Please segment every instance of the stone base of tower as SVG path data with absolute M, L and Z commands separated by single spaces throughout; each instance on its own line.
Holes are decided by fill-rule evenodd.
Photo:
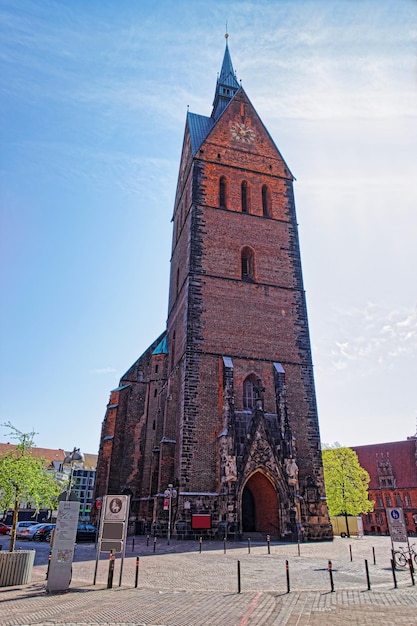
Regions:
M 136 532 L 162 537 L 167 537 L 169 520 L 171 518 L 171 527 L 170 536 L 177 539 L 196 539 L 200 538 L 239 540 L 244 536 L 256 535 L 271 536 L 272 540 L 289 542 L 306 541 L 327 541 L 333 539 L 332 527 L 328 519 L 322 516 L 311 516 L 298 522 L 291 509 L 277 511 L 277 520 L 272 519 L 271 513 L 259 517 L 251 516 L 246 509 L 251 504 L 240 502 L 234 494 L 180 492 L 171 502 L 162 494 L 140 501 L 136 521 Z M 274 511 L 269 502 L 268 511 Z

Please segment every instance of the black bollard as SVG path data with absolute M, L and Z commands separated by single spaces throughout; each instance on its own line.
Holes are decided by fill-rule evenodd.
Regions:
M 268 554 L 270 554 L 270 535 L 267 535 L 266 539 L 267 543 Z
M 286 570 L 286 577 L 287 589 L 287 593 L 290 593 L 290 581 L 289 566 L 289 562 L 290 561 L 286 560 L 286 566 L 285 564 Z
M 352 548 L 351 544 L 349 544 L 350 558 L 351 563 L 353 561 Z
M 252 539 L 248 538 L 248 554 L 250 554 L 251 548 L 251 540 Z
M 240 595 L 241 591 L 241 579 L 240 566 L 240 562 L 238 559 L 237 564 L 237 568 L 238 586 L 238 592 Z
M 52 554 L 52 551 L 49 551 L 48 562 L 46 576 L 46 580 L 48 579 L 50 566 Z
M 115 561 L 115 555 L 113 549 L 110 553 L 109 558 L 109 567 L 108 574 L 107 589 L 111 589 L 113 585 L 113 580 Z
M 394 559 L 391 559 L 391 566 L 393 578 L 394 584 L 394 588 L 397 588 L 397 584 L 395 568 L 395 564 Z
M 412 583 L 413 587 L 415 585 L 414 574 L 414 569 L 411 557 L 408 560 L 408 562 L 410 573 Z
M 297 544 L 298 557 L 299 555 L 300 557 L 300 542 L 298 539 Z
M 375 549 L 376 548 L 372 547 L 373 557 L 373 564 L 376 565 L 376 560 Z
M 150 536 L 151 535 L 147 535 L 147 541 L 146 545 L 149 546 Z
M 365 561 L 365 567 L 367 582 L 367 589 L 370 590 L 371 590 L 371 584 L 370 580 L 368 564 L 368 560 L 366 558 Z
M 332 562 L 330 559 L 328 562 L 328 568 L 330 580 L 331 590 L 331 592 L 334 592 L 333 572 L 332 567 Z
M 156 552 L 156 548 L 157 538 L 155 534 L 154 538 L 153 549 L 154 554 Z
M 202 549 L 202 536 L 200 536 L 199 539 L 199 552 L 201 555 Z
M 136 589 L 138 585 L 139 567 L 139 557 L 136 557 L 136 563 L 135 580 L 135 587 Z
M 133 536 L 132 541 L 132 552 L 134 551 L 135 545 L 135 536 Z
M 224 554 L 226 554 L 226 535 L 224 538 Z

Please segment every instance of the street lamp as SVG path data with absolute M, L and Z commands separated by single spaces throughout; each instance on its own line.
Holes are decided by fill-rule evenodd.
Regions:
M 81 462 L 79 461 L 84 461 L 84 454 L 80 452 L 80 448 L 74 447 L 73 451 L 64 458 L 64 464 L 69 464 L 71 467 L 69 480 L 67 488 L 66 497 L 66 501 L 68 501 L 70 497 L 72 481 L 74 468 L 74 463 Z
M 175 499 L 177 496 L 177 491 L 174 489 L 172 484 L 169 484 L 167 489 L 165 490 L 164 494 L 164 498 L 169 500 L 168 501 L 168 536 L 167 534 L 168 542 L 167 540 L 168 545 L 170 544 L 171 526 L 171 521 L 172 503 L 172 499 Z

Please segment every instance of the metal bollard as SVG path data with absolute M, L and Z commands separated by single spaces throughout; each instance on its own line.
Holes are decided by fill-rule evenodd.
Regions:
M 376 558 L 375 549 L 376 548 L 372 547 L 373 557 L 373 564 L 376 565 Z
M 412 583 L 413 587 L 415 585 L 414 574 L 414 569 L 411 557 L 408 560 L 408 562 L 410 573 Z
M 47 570 L 46 575 L 46 580 L 48 580 L 49 573 L 51 561 L 52 555 L 52 551 L 49 551 L 48 560 Z
M 150 536 L 151 535 L 147 535 L 147 541 L 146 545 L 149 546 Z
M 139 557 L 136 557 L 136 562 L 135 579 L 135 588 L 137 588 L 138 584 L 139 566 Z
M 289 562 L 290 561 L 286 560 L 286 566 L 285 564 L 286 570 L 286 577 L 287 589 L 287 593 L 290 593 L 290 581 L 289 566 Z
M 240 566 L 240 562 L 238 559 L 237 564 L 237 568 L 238 586 L 238 592 L 240 595 L 241 591 L 241 579 Z
M 367 589 L 370 590 L 371 590 L 371 584 L 370 580 L 368 564 L 368 560 L 366 558 L 365 561 L 365 566 L 367 582 Z
M 134 551 L 135 547 L 135 536 L 133 536 L 132 541 L 132 552 Z
M 349 544 L 350 559 L 351 563 L 353 561 L 352 548 L 351 544 Z
M 113 550 L 110 552 L 109 559 L 109 567 L 108 574 L 107 589 L 112 588 L 113 584 L 114 569 L 115 563 L 115 554 Z
M 250 554 L 251 548 L 251 540 L 252 539 L 248 538 L 248 554 Z
M 268 554 L 270 554 L 270 535 L 267 535 L 266 539 L 267 543 Z
M 332 567 L 332 562 L 330 559 L 328 562 L 328 568 L 330 580 L 331 590 L 331 592 L 334 592 L 333 572 Z
M 224 545 L 224 554 L 226 554 L 226 536 L 225 536 L 223 541 Z
M 154 538 L 153 549 L 154 554 L 156 552 L 156 548 L 157 538 L 155 534 Z
M 395 564 L 394 559 L 391 559 L 391 566 L 393 578 L 394 584 L 394 588 L 397 588 L 397 584 L 395 568 Z
M 300 557 L 300 542 L 298 539 L 297 544 L 298 557 L 299 555 Z
M 199 539 L 199 552 L 201 555 L 202 549 L 202 536 L 200 536 Z

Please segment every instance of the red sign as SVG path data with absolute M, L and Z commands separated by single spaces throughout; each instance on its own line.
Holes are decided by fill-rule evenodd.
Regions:
M 196 514 L 192 515 L 192 528 L 195 529 L 210 529 L 211 527 L 211 515 L 209 514 L 203 514 L 199 515 Z
M 102 500 L 101 498 L 97 498 L 95 502 L 96 508 L 98 510 L 100 510 L 102 507 Z

